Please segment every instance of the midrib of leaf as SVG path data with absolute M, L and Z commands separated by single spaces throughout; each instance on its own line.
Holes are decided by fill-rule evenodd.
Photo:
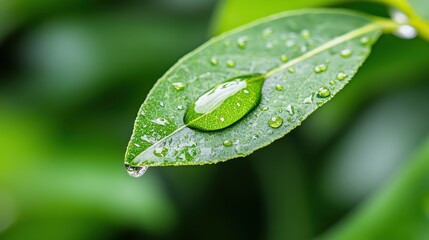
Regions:
M 372 23 L 359 28 L 338 37 L 331 40 L 312 50 L 294 59 L 293 59 L 286 63 L 272 70 L 265 74 L 267 78 L 271 76 L 281 72 L 292 66 L 305 60 L 316 55 L 333 47 L 347 41 L 365 34 L 375 30 L 383 28 L 383 26 L 378 23 Z
M 362 27 L 356 29 L 333 39 L 306 53 L 298 57 L 293 59 L 282 65 L 264 74 L 265 77 L 260 79 L 266 79 L 273 75 L 281 72 L 307 59 L 325 51 L 335 46 L 345 42 L 373 31 L 375 30 L 384 29 L 386 26 L 379 22 L 373 22 L 375 23 L 368 24 Z M 206 116 L 208 114 L 203 114 L 190 122 L 181 126 L 174 131 L 168 135 L 164 137 L 143 151 L 136 157 L 132 160 L 139 160 L 145 152 L 153 150 L 158 145 L 173 135 L 187 127 L 191 124 Z

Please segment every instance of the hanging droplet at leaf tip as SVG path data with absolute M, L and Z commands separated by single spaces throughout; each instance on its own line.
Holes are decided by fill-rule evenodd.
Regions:
M 143 175 L 147 171 L 148 167 L 149 166 L 132 166 L 127 162 L 125 162 L 124 165 L 127 172 L 129 176 L 135 177 L 139 177 Z

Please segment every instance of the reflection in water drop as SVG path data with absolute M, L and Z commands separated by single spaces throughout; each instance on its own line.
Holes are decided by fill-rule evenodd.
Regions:
M 276 116 L 272 117 L 269 121 L 269 126 L 273 128 L 279 128 L 283 123 L 283 119 L 281 117 Z
M 141 176 L 147 171 L 148 167 L 149 166 L 131 166 L 127 163 L 125 163 L 125 168 L 128 174 L 129 175 L 133 177 L 139 177 Z
M 217 58 L 215 57 L 211 57 L 210 61 L 211 65 L 215 66 L 219 64 L 217 63 L 219 63 Z
M 155 150 L 153 152 L 154 155 L 158 157 L 165 157 L 166 153 L 167 155 L 168 149 L 166 148 L 155 148 Z
M 184 121 L 189 127 L 207 131 L 218 130 L 226 127 L 238 121 L 254 108 L 260 101 L 262 86 L 265 79 L 265 76 L 261 74 L 250 74 L 252 75 L 247 75 L 235 77 L 215 86 L 211 89 L 199 97 L 188 109 L 185 115 Z
M 167 125 L 169 123 L 166 119 L 162 118 L 155 118 L 157 119 L 150 121 L 159 125 Z
M 310 37 L 310 33 L 309 30 L 305 29 L 303 30 L 302 30 L 301 34 L 302 38 L 307 39 Z
M 346 49 L 342 50 L 340 54 L 341 54 L 342 57 L 346 58 L 351 56 L 352 55 L 352 51 L 349 49 Z
M 363 45 L 365 45 L 369 43 L 370 41 L 370 40 L 366 35 L 365 37 L 363 37 L 360 39 L 360 43 Z
M 280 56 L 280 60 L 283 62 L 286 62 L 290 59 L 286 56 L 288 55 L 284 55 L 284 54 Z
M 311 104 L 313 101 L 313 94 L 311 94 L 311 95 L 304 99 L 303 102 L 305 104 Z
M 176 89 L 178 91 L 183 90 L 186 86 L 186 84 L 181 82 L 176 82 L 172 84 L 175 90 Z
M 319 73 L 323 72 L 327 70 L 327 66 L 325 64 L 322 64 L 318 65 L 314 67 L 314 71 L 315 73 Z
M 221 105 L 225 100 L 239 92 L 241 90 L 247 88 L 247 82 L 240 79 L 233 81 L 229 81 L 219 85 L 207 92 L 203 95 L 199 97 L 195 103 L 194 109 L 196 113 L 206 114 L 212 111 Z
M 246 48 L 248 39 L 247 36 L 243 36 L 237 39 L 237 45 L 240 49 L 244 49 Z
M 235 61 L 231 60 L 227 60 L 226 65 L 227 63 L 227 66 L 231 68 L 235 67 Z
M 336 78 L 341 81 L 347 78 L 348 75 L 346 73 L 340 72 L 338 73 Z
M 323 87 L 319 89 L 317 95 L 320 98 L 326 98 L 330 96 L 330 92 L 327 88 Z
M 227 140 L 226 139 L 223 143 L 223 144 L 225 147 L 229 147 L 233 145 L 233 143 L 231 141 Z

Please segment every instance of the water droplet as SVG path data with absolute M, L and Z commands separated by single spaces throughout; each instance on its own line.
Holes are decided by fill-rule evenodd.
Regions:
M 269 121 L 269 123 L 268 123 L 270 127 L 275 128 L 279 128 L 283 123 L 283 119 L 281 117 L 276 116 L 272 117 Z
M 313 101 L 313 94 L 311 94 L 311 95 L 304 99 L 303 102 L 305 104 L 311 104 Z
M 165 106 L 164 102 L 160 102 L 159 104 L 161 107 L 165 107 Z
M 168 121 L 166 119 L 162 118 L 157 118 L 154 120 L 152 120 L 152 122 L 157 124 L 160 125 L 164 125 L 168 124 Z
M 328 83 L 331 85 L 335 85 L 337 83 L 333 80 L 332 80 Z
M 289 68 L 288 71 L 290 73 L 295 73 L 295 69 L 293 68 Z
M 271 27 L 267 27 L 269 28 L 264 29 L 262 33 L 262 35 L 265 39 L 266 38 L 272 34 L 273 33 L 273 29 Z
M 291 47 L 295 45 L 295 42 L 291 40 L 289 40 L 286 42 L 286 46 L 289 47 Z
M 346 49 L 342 50 L 340 54 L 341 54 L 342 57 L 346 58 L 351 56 L 352 55 L 352 51 L 349 49 Z
M 241 49 L 245 49 L 247 45 L 248 39 L 248 37 L 246 36 L 241 36 L 243 37 L 239 37 L 237 40 L 237 46 Z
M 168 149 L 166 148 L 155 148 L 155 150 L 153 152 L 154 155 L 158 157 L 165 157 L 165 156 L 168 151 Z
M 308 39 L 310 36 L 310 31 L 306 29 L 305 29 L 301 31 L 301 37 L 305 39 Z
M 326 98 L 330 96 L 330 92 L 329 89 L 328 89 L 324 87 L 323 87 L 319 89 L 317 95 L 320 98 Z
M 360 43 L 363 45 L 367 45 L 370 41 L 369 37 L 365 36 L 366 37 L 362 37 L 360 40 Z
M 239 120 L 252 110 L 260 102 L 262 88 L 265 77 L 263 74 L 252 74 L 232 78 L 222 83 L 217 85 L 200 96 L 187 110 L 184 121 L 189 127 L 201 130 L 208 131 L 223 129 L 231 125 Z M 223 122 L 219 120 L 223 118 Z
M 286 107 L 286 111 L 290 114 L 293 115 L 294 113 L 294 109 L 292 105 L 290 104 Z
M 183 110 L 184 109 L 183 105 L 178 105 L 177 108 L 179 110 Z
M 235 67 L 235 61 L 231 60 L 227 60 L 226 65 L 227 63 L 227 66 L 231 68 Z
M 416 37 L 418 33 L 417 32 L 417 31 L 413 26 L 406 24 L 398 27 L 396 31 L 393 33 L 397 36 L 404 39 L 412 39 Z
M 217 58 L 215 57 L 211 57 L 210 61 L 211 65 L 215 66 L 218 65 L 219 62 Z
M 395 8 L 391 8 L 390 10 L 390 14 L 393 20 L 398 23 L 402 25 L 398 27 L 394 33 L 397 36 L 406 39 L 411 39 L 416 37 L 417 33 L 416 29 L 412 26 L 408 24 L 410 21 L 408 16 L 403 12 Z
M 409 17 L 403 12 L 395 8 L 390 8 L 389 11 L 391 17 L 394 21 L 398 23 L 403 24 L 407 23 L 409 21 Z
M 284 89 L 282 85 L 276 85 L 276 90 L 281 91 L 285 90 Z
M 285 55 L 284 54 L 280 56 L 280 59 L 282 62 L 286 62 L 290 59 Z
M 223 143 L 224 146 L 227 147 L 231 147 L 233 144 L 231 141 L 227 140 L 226 139 Z
M 269 108 L 265 106 L 263 107 L 261 107 L 262 112 L 263 111 L 265 111 L 269 110 Z
M 125 163 L 125 168 L 129 176 L 135 177 L 139 177 L 141 176 L 147 171 L 148 167 L 149 166 L 131 166 L 127 163 Z
M 325 64 L 321 64 L 314 67 L 314 72 L 319 73 L 323 72 L 327 70 L 327 66 Z
M 337 75 L 336 79 L 337 77 L 337 81 L 338 80 L 342 81 L 346 79 L 348 76 L 347 74 L 343 72 L 339 72 Z
M 176 82 L 172 84 L 174 88 L 178 91 L 185 89 L 186 85 L 185 83 L 180 82 Z
M 221 122 L 224 122 L 225 120 L 222 116 L 220 119 Z

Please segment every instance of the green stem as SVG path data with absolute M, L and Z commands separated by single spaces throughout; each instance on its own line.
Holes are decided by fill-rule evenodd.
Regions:
M 405 0 L 372 0 L 370 1 L 377 2 L 396 8 L 406 14 L 409 18 L 409 24 L 416 28 L 422 38 L 429 40 L 429 23 L 426 21 L 415 12 L 409 3 Z

